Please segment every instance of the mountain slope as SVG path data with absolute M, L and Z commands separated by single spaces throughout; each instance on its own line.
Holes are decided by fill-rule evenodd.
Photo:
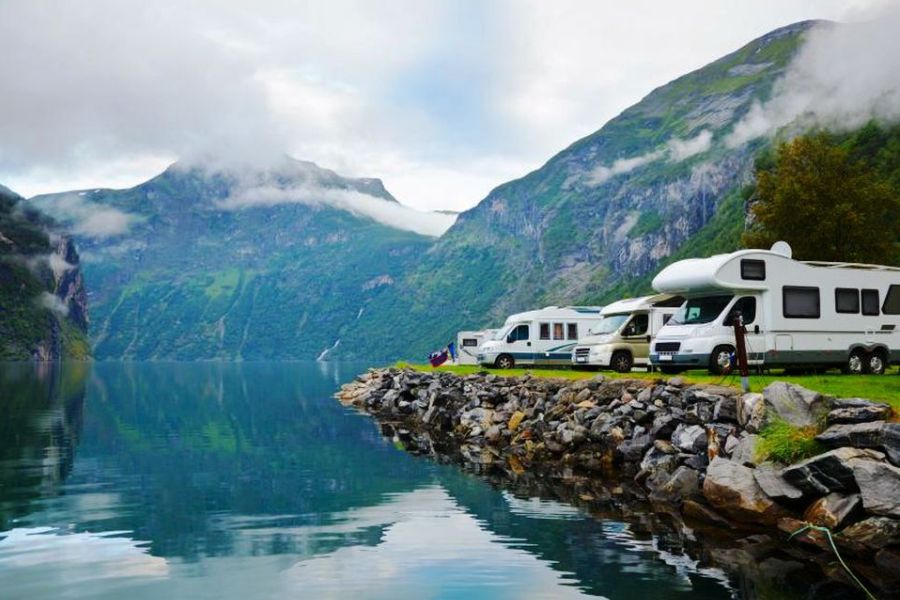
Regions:
M 90 353 L 86 337 L 88 319 L 86 297 L 79 265 L 79 256 L 71 239 L 59 233 L 51 221 L 36 211 L 23 209 L 21 198 L 0 185 L 0 360 L 56 360 L 64 358 L 85 359 Z
M 314 165 L 285 158 L 281 164 L 266 170 L 205 170 L 175 165 L 144 184 L 125 190 L 95 190 L 36 197 L 31 202 L 70 224 L 80 236 L 93 313 L 92 339 L 96 358 L 148 360 L 167 359 L 311 359 L 339 345 L 340 338 L 357 326 L 367 299 L 400 278 L 433 241 L 429 237 L 387 226 L 365 215 L 400 208 L 378 179 L 348 179 Z
M 500 324 L 507 314 L 539 305 L 610 301 L 655 270 L 660 261 L 701 238 L 704 251 L 731 249 L 738 243 L 744 219 L 741 187 L 751 181 L 753 157 L 763 141 L 731 148 L 724 138 L 755 101 L 766 99 L 813 22 L 804 22 L 773 31 L 729 55 L 657 89 L 594 133 L 572 144 L 534 172 L 496 188 L 473 209 L 462 214 L 452 228 L 434 246 L 423 263 L 399 283 L 374 298 L 358 334 L 389 340 L 382 349 L 383 357 L 422 357 L 427 351 L 452 339 L 457 330 Z M 351 337 L 342 349 L 350 356 L 358 338 Z

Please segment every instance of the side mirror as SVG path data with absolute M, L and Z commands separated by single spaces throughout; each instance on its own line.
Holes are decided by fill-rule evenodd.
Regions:
M 646 340 L 648 343 L 651 342 L 651 335 L 647 335 L 646 338 Z

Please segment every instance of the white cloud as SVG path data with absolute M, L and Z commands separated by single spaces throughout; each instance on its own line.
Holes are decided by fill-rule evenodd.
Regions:
M 693 156 L 707 151 L 712 145 L 712 132 L 708 130 L 703 130 L 693 138 L 684 139 L 672 138 L 662 147 L 637 156 L 617 159 L 609 166 L 600 165 L 588 173 L 585 183 L 595 186 L 600 185 L 616 175 L 625 174 L 665 157 L 672 162 L 679 162 Z
M 238 187 L 226 198 L 216 203 L 217 208 L 228 210 L 238 210 L 264 206 L 273 206 L 281 204 L 304 204 L 314 206 L 330 206 L 372 219 L 380 223 L 396 228 L 415 232 L 424 235 L 437 237 L 444 233 L 456 221 L 456 215 L 418 211 L 394 202 L 366 194 L 354 191 L 320 187 L 314 184 L 281 186 L 276 183 L 249 186 L 243 185 Z
M 764 104 L 755 104 L 748 113 L 735 127 L 725 142 L 732 147 L 738 146 L 758 137 L 771 135 L 778 129 L 795 122 L 801 125 L 820 125 L 835 129 L 857 128 L 872 117 L 888 121 L 900 121 L 900 36 L 900 5 L 892 4 L 860 15 L 864 20 L 859 22 L 817 27 L 808 34 L 806 42 L 774 88 L 772 98 Z
M 682 140 L 675 138 L 669 141 L 668 145 L 669 153 L 669 160 L 672 162 L 679 162 L 693 156 L 708 151 L 712 144 L 712 132 L 708 130 L 702 130 L 699 134 L 692 138 Z
M 139 216 L 131 214 L 116 208 L 95 203 L 78 194 L 73 193 L 51 198 L 41 198 L 35 202 L 36 206 L 60 220 L 70 223 L 71 231 L 76 234 L 94 238 L 109 238 L 126 234 L 134 223 L 140 220 Z
M 41 306 L 54 312 L 63 317 L 67 316 L 69 312 L 69 307 L 57 296 L 48 292 L 43 292 L 38 296 L 38 301 Z

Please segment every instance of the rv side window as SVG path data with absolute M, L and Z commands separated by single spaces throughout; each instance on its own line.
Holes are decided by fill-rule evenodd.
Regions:
M 564 330 L 563 323 L 553 323 L 553 340 L 561 340 L 565 339 L 564 336 Z
M 863 289 L 861 293 L 862 295 L 862 314 L 870 316 L 878 316 L 880 313 L 879 307 L 880 303 L 878 290 L 872 289 Z
M 577 323 L 567 323 L 567 334 L 568 332 L 567 338 L 570 340 L 578 340 L 578 327 Z
M 722 325 L 729 326 L 733 326 L 735 317 L 739 313 L 742 317 L 742 321 L 745 326 L 751 324 L 755 321 L 756 313 L 756 298 L 751 296 L 746 296 L 737 300 Z
M 814 287 L 785 286 L 782 288 L 783 294 L 783 315 L 787 318 L 820 318 L 820 305 L 819 288 Z
M 887 293 L 882 310 L 883 313 L 889 315 L 896 315 L 900 314 L 900 285 L 891 285 Z
M 540 323 L 540 332 L 539 330 L 541 340 L 551 340 L 550 331 L 550 323 Z
M 527 340 L 529 339 L 529 326 L 525 324 L 521 324 L 514 328 L 510 333 L 507 339 L 507 341 L 511 343 L 513 342 Z
M 852 288 L 837 288 L 835 292 L 836 313 L 857 314 L 860 312 L 860 303 L 859 290 Z
M 627 326 L 623 330 L 622 335 L 626 337 L 633 336 L 645 335 L 649 325 L 649 319 L 647 314 L 640 314 L 635 316 Z
M 477 347 L 478 345 L 478 340 L 475 338 L 463 338 L 462 342 L 462 346 L 465 347 Z
M 741 270 L 741 278 L 744 280 L 749 280 L 762 281 L 766 279 L 766 271 L 764 260 L 745 259 L 740 260 Z

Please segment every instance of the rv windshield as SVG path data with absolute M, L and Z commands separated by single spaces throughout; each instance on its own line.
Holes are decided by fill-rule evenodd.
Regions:
M 601 335 L 613 333 L 625 322 L 630 315 L 628 314 L 606 315 L 602 320 L 589 331 L 589 335 Z
M 726 295 L 719 295 L 694 298 L 689 299 L 673 316 L 668 323 L 674 325 L 682 325 L 703 324 L 708 323 L 716 319 L 733 298 L 732 294 Z

